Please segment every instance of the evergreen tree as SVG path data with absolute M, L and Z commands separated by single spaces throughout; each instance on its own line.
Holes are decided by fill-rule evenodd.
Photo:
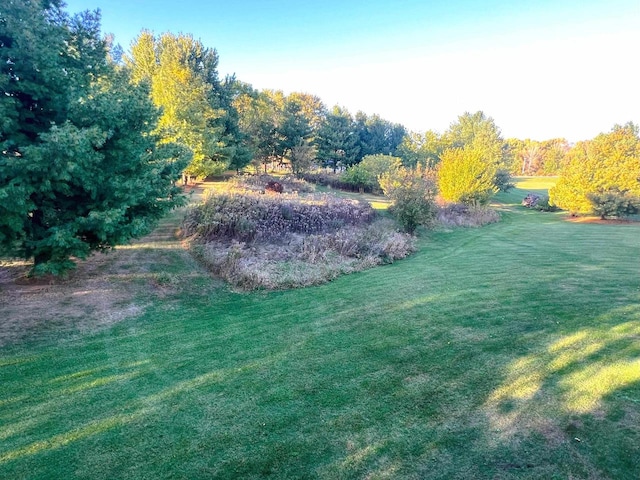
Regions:
M 318 151 L 318 159 L 322 162 L 323 166 L 333 168 L 334 172 L 339 167 L 347 167 L 357 163 L 360 147 L 354 121 L 348 111 L 336 106 L 327 114 L 324 121 L 319 129 L 315 140 Z
M 394 124 L 376 115 L 369 116 L 362 112 L 357 112 L 355 120 L 355 125 L 359 140 L 360 149 L 358 155 L 358 161 L 368 155 L 395 155 L 398 148 L 406 134 L 405 128 L 399 124 Z
M 157 111 L 149 101 L 147 89 L 131 85 L 127 74 L 108 62 L 105 42 L 99 37 L 99 14 L 89 12 L 69 18 L 61 9 L 61 2 L 26 0 L 10 3 L 0 11 L 0 31 L 2 80 L 0 84 L 0 110 L 2 114 L 0 166 L 0 255 L 34 259 L 33 273 L 61 273 L 73 266 L 72 257 L 84 258 L 94 250 L 105 250 L 148 232 L 159 217 L 180 202 L 179 190 L 173 185 L 185 163 L 183 152 L 171 145 L 158 149 L 151 131 L 155 126 Z

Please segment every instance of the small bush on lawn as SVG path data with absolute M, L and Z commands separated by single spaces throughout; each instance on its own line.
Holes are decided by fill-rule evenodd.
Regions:
M 537 206 L 541 199 L 542 198 L 538 195 L 533 193 L 528 193 L 526 197 L 522 200 L 522 205 L 527 208 L 533 208 Z
M 591 193 L 587 194 L 587 198 L 591 202 L 594 213 L 604 219 L 608 217 L 623 217 L 636 214 L 640 208 L 640 199 L 626 192 L 622 192 L 616 188 L 611 190 L 595 193 Z
M 543 212 L 554 212 L 559 210 L 555 205 L 551 205 L 548 196 L 542 196 L 538 201 L 535 207 L 535 209 L 536 209 Z
M 479 227 L 486 224 L 495 223 L 500 220 L 499 214 L 494 210 L 486 206 L 471 206 L 459 203 L 451 203 L 443 206 L 438 209 L 437 218 L 437 222 L 444 227 Z
M 418 225 L 431 225 L 436 215 L 437 207 L 435 202 L 436 184 L 431 171 L 418 166 L 414 169 L 399 167 L 380 176 L 379 181 L 385 195 L 391 199 L 393 203 L 389 210 L 397 219 L 407 233 L 413 233 Z

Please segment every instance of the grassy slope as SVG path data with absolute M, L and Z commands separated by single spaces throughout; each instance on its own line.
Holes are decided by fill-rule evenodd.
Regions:
M 195 267 L 176 258 L 174 287 L 143 316 L 89 336 L 40 343 L 22 343 L 0 351 L 0 478 L 435 478 L 636 478 L 640 477 L 640 255 L 640 225 L 594 225 L 563 222 L 561 215 L 537 213 L 506 205 L 501 223 L 479 229 L 432 233 L 423 239 L 420 252 L 409 260 L 338 279 L 326 286 L 265 294 L 235 294 L 210 287 L 205 277 L 186 275 Z M 500 197 L 505 203 L 520 202 L 522 190 Z

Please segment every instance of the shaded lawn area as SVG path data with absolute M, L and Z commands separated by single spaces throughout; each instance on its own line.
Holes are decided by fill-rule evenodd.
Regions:
M 150 305 L 142 315 L 96 333 L 70 337 L 52 334 L 46 341 L 25 341 L 0 349 L 0 478 L 541 478 L 589 478 L 638 479 L 640 469 L 640 225 L 600 225 L 567 223 L 559 215 L 534 212 L 515 206 L 503 206 L 503 222 L 476 229 L 431 233 L 423 237 L 418 254 L 395 264 L 344 277 L 323 286 L 287 292 L 236 294 L 210 284 L 205 276 L 191 275 L 195 266 L 177 256 L 172 265 L 173 282 L 160 300 L 141 290 L 139 302 Z M 521 199 L 529 189 L 511 193 Z

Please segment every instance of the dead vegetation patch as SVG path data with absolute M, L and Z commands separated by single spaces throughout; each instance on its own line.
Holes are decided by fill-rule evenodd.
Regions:
M 181 232 L 187 240 L 195 257 L 216 275 L 235 287 L 243 290 L 296 288 L 327 282 L 340 275 L 358 271 L 405 257 L 414 250 L 414 237 L 397 231 L 392 221 L 379 219 L 369 203 L 329 195 L 267 194 L 253 188 L 239 191 L 236 184 L 232 190 L 214 192 L 202 203 L 191 208 L 185 217 Z
M 5 261 L 0 263 L 0 348 L 25 339 L 46 341 L 50 337 L 60 338 L 61 334 L 70 337 L 100 330 L 127 319 L 141 315 L 154 298 L 164 298 L 181 290 L 189 288 L 194 276 L 205 275 L 193 261 L 177 236 L 177 232 L 183 212 L 174 212 L 149 235 L 107 253 L 96 254 L 84 261 L 78 261 L 77 268 L 64 277 L 49 276 L 34 278 L 27 277 L 31 265 L 21 261 Z M 169 273 L 175 260 L 187 262 L 189 266 L 180 275 Z M 203 186 L 196 186 L 187 191 L 195 201 L 201 198 Z

